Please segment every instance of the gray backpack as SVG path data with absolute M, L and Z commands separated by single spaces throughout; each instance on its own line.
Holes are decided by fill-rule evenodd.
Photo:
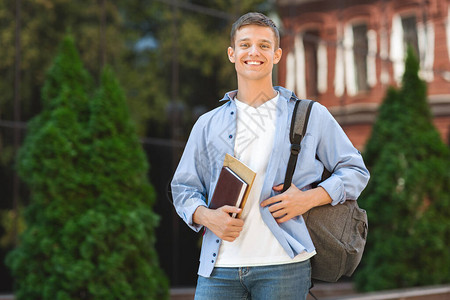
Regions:
M 343 276 L 351 276 L 360 262 L 365 246 L 368 228 L 368 223 L 366 211 L 359 208 L 356 200 L 349 200 L 335 206 L 330 204 L 313 208 L 303 215 L 317 253 L 311 260 L 312 272 L 312 278 L 323 281 L 330 282 L 335 282 Z M 310 113 L 314 101 L 308 100 L 297 100 L 295 104 L 290 131 L 291 153 L 286 173 L 283 191 L 290 187 L 298 155 L 301 149 L 300 145 L 302 139 L 305 135 Z M 322 176 L 322 182 L 332 174 L 326 170 Z

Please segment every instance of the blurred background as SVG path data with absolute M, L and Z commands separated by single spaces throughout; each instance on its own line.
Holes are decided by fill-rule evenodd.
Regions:
M 363 260 L 357 285 L 362 291 L 450 283 L 449 232 L 449 162 L 448 147 L 450 136 L 450 1 L 446 0 L 210 0 L 129 0 L 125 1 L 15 0 L 0 0 L 0 294 L 13 293 L 13 275 L 5 260 L 8 252 L 20 245 L 20 237 L 28 225 L 24 213 L 32 200 L 33 191 L 18 172 L 17 155 L 30 129 L 29 122 L 44 110 L 43 87 L 65 36 L 71 36 L 84 68 L 92 78 L 92 85 L 100 86 L 102 70 L 109 65 L 123 90 L 127 106 L 149 166 L 148 179 L 155 191 L 152 209 L 160 218 L 154 233 L 158 265 L 172 287 L 195 287 L 201 237 L 189 229 L 176 214 L 167 197 L 167 188 L 193 124 L 201 114 L 217 106 L 224 93 L 237 87 L 233 64 L 228 61 L 226 53 L 231 25 L 240 15 L 250 11 L 259 11 L 271 17 L 279 26 L 282 37 L 283 58 L 274 71 L 274 84 L 290 88 L 301 98 L 313 99 L 326 106 L 342 126 L 352 142 L 364 155 L 372 174 L 386 173 L 390 170 L 375 171 L 378 162 L 382 161 L 382 149 L 393 143 L 390 154 L 400 159 L 395 162 L 402 166 L 402 157 L 407 157 L 403 173 L 396 167 L 387 183 L 368 191 L 381 197 L 372 200 L 368 194 L 362 196 L 360 206 L 369 211 L 369 231 L 368 255 Z M 400 254 L 398 249 L 419 251 L 395 270 L 381 269 L 379 276 L 387 274 L 393 278 L 388 285 L 367 279 L 379 260 Z M 421 254 L 435 258 L 428 271 L 440 274 L 428 282 L 417 274 L 408 279 L 401 275 L 409 272 L 405 265 L 417 270 L 422 269 L 421 264 L 414 266 Z M 393 220 L 408 219 L 411 211 L 419 211 L 406 226 L 394 222 L 385 228 L 386 219 L 378 219 L 380 207 L 393 207 Z M 377 223 L 381 232 L 390 232 L 409 245 L 400 247 L 397 240 L 384 247 L 388 252 L 378 249 Z M 403 76 L 408 52 L 416 58 L 418 79 L 411 84 Z M 387 92 L 396 88 L 398 98 L 406 97 L 399 108 L 381 113 L 384 103 L 395 102 Z M 404 192 L 404 186 L 416 186 L 420 180 L 431 180 L 429 174 L 441 174 L 422 190 Z M 424 146 L 421 153 L 401 151 L 414 139 Z M 412 115 L 404 127 L 395 125 L 401 115 Z M 423 242 L 423 235 L 431 231 L 435 238 L 432 242 Z M 416 224 L 423 229 L 420 235 L 409 232 Z M 405 200 L 415 198 L 415 206 L 405 208 Z M 407 108 L 421 102 L 425 103 L 414 111 Z M 401 195 L 401 201 L 392 196 L 392 191 Z M 404 208 L 395 210 L 395 202 Z M 415 160 L 425 163 L 416 167 Z M 396 128 L 401 132 L 390 135 Z M 373 146 L 367 146 L 373 137 Z M 369 252 L 378 253 L 371 258 Z M 399 142 L 402 135 L 407 140 Z M 431 219 L 440 224 L 430 224 Z M 399 227 L 408 227 L 402 232 Z

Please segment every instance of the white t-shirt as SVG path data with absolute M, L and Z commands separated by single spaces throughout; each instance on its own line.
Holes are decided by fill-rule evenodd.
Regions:
M 276 97 L 255 108 L 235 99 L 237 110 L 237 127 L 234 153 L 236 157 L 256 172 L 255 180 L 244 208 L 241 217 L 244 221 L 244 227 L 238 238 L 232 242 L 222 241 L 215 267 L 235 267 L 272 265 L 292 263 L 306 260 L 316 254 L 304 252 L 291 259 L 261 218 L 259 200 L 263 185 L 267 166 L 272 150 L 276 125 L 277 105 L 279 93 Z

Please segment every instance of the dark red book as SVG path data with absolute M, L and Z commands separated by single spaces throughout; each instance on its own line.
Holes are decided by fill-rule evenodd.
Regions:
M 242 201 L 244 197 L 245 192 L 248 186 L 248 184 L 234 172 L 228 167 L 223 166 L 211 200 L 210 207 L 211 209 L 215 209 L 227 205 L 240 207 Z M 235 218 L 236 213 L 231 216 Z

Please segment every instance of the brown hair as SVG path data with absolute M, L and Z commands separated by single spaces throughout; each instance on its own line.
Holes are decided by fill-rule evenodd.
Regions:
M 232 26 L 230 37 L 231 39 L 231 45 L 234 49 L 235 45 L 235 39 L 236 31 L 240 29 L 241 27 L 249 25 L 256 25 L 271 28 L 275 36 L 275 49 L 279 48 L 280 35 L 278 29 L 273 21 L 262 13 L 254 12 L 250 12 L 240 17 Z

